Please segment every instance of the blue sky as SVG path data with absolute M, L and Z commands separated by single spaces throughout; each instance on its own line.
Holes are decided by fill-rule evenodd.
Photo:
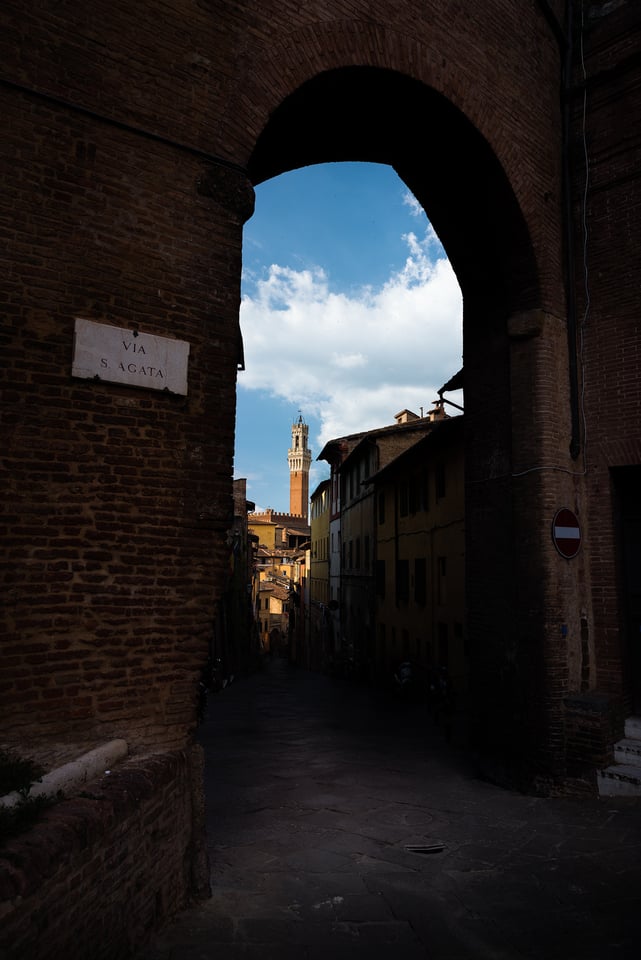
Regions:
M 393 423 L 395 414 L 405 408 L 427 412 L 436 398 L 436 390 L 462 366 L 462 308 L 460 290 L 445 253 L 419 205 L 391 168 L 376 164 L 344 163 L 313 166 L 288 173 L 256 187 L 256 211 L 244 228 L 241 319 L 246 369 L 238 374 L 235 476 L 247 478 L 247 496 L 261 509 L 289 510 L 289 481 L 287 458 L 292 424 L 300 412 L 308 424 L 312 459 L 310 491 L 329 473 L 326 464 L 315 459 L 328 439 Z

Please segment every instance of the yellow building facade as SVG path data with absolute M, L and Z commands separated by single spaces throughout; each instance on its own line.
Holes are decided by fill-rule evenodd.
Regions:
M 310 583 L 306 642 L 309 664 L 313 669 L 328 670 L 333 650 L 333 625 L 329 607 L 330 597 L 330 480 L 324 480 L 317 486 L 310 498 L 311 539 L 310 562 Z
M 324 480 L 318 486 L 311 496 L 311 545 L 310 594 L 312 602 L 327 604 L 329 600 L 329 521 L 330 517 L 329 504 L 330 484 L 329 480 Z
M 409 659 L 421 673 L 441 669 L 446 671 L 459 702 L 463 702 L 467 693 L 468 673 L 465 635 L 464 466 L 463 439 L 463 417 L 456 417 L 436 423 L 430 433 L 373 477 L 376 519 L 375 591 L 376 595 L 376 673 L 391 674 L 401 660 Z

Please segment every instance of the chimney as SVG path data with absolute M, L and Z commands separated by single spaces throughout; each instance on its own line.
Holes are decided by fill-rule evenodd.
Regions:
M 433 400 L 434 408 L 428 412 L 428 419 L 432 422 L 439 421 L 448 418 L 448 414 L 445 412 L 443 399 L 441 398 L 434 401 Z
M 407 409 L 405 409 L 393 416 L 395 420 L 398 425 L 414 421 L 420 419 L 414 412 Z

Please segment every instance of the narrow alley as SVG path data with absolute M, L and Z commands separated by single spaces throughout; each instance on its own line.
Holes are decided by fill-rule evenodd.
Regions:
M 199 736 L 206 752 L 207 811 L 213 898 L 183 914 L 156 936 L 139 960 L 196 960 L 201 958 L 299 960 L 378 958 L 450 960 L 608 960 L 637 957 L 641 922 L 641 806 L 630 799 L 543 799 L 524 796 L 478 780 L 469 757 L 455 744 L 451 747 L 419 706 L 397 703 L 392 697 L 311 674 L 274 659 L 263 672 L 237 683 L 213 698 Z

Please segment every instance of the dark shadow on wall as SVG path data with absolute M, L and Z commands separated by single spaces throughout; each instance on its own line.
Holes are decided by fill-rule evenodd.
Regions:
M 540 297 L 536 266 L 527 228 L 506 175 L 487 141 L 464 115 L 442 95 L 411 78 L 392 71 L 366 67 L 351 67 L 322 73 L 299 88 L 274 111 L 251 156 L 248 171 L 254 185 L 289 170 L 316 163 L 344 161 L 378 162 L 391 165 L 423 206 L 449 256 L 466 300 L 492 305 L 491 315 L 503 317 L 510 312 L 538 307 Z

